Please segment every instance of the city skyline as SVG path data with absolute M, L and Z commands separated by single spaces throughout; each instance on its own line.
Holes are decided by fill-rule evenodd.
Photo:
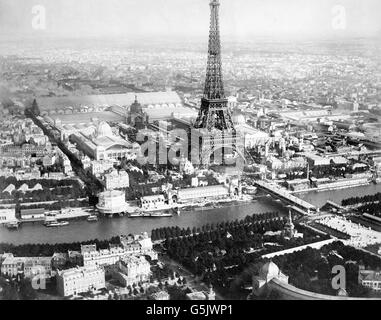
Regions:
M 26 35 L 36 36 L 47 35 L 64 37 L 115 36 L 136 36 L 199 37 L 204 35 L 208 22 L 207 0 L 184 0 L 180 1 L 166 0 L 123 1 L 119 0 L 108 1 L 100 0 L 65 1 L 59 0 L 53 2 L 42 0 L 37 3 L 33 0 L 22 0 L 18 1 L 0 0 L 0 34 L 9 36 Z M 302 1 L 298 0 L 287 1 L 273 0 L 269 1 L 253 0 L 223 0 L 223 5 L 221 9 L 221 32 L 223 36 L 241 39 L 249 39 L 253 37 L 268 37 L 276 39 L 299 38 L 334 37 L 378 37 L 381 33 L 381 23 L 378 18 L 381 7 L 381 3 L 376 0 L 357 1 L 349 0 Z M 38 13 L 32 9 L 37 6 L 44 6 L 46 15 L 45 29 L 35 30 L 33 26 L 33 19 Z
M 318 0 L 182 0 L 109 0 L 100 0 L 64 1 L 0 0 L 0 82 L 0 300 L 122 300 L 136 307 L 136 300 L 144 301 L 141 314 L 152 316 L 233 316 L 235 300 L 255 305 L 259 300 L 381 300 L 381 81 L 380 38 L 374 38 L 380 25 L 375 16 L 379 5 L 373 0 L 365 0 L 366 6 L 353 1 Z M 162 300 L 206 301 L 188 308 L 159 306 Z

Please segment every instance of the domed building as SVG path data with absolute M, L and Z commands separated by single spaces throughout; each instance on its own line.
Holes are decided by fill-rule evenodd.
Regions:
M 270 139 L 269 134 L 263 131 L 259 130 L 255 128 L 251 125 L 247 123 L 245 116 L 239 112 L 233 112 L 232 120 L 236 129 L 244 139 L 245 148 L 252 148 L 256 146 L 263 145 Z
M 96 131 L 96 136 L 97 138 L 104 137 L 113 137 L 114 134 L 113 133 L 111 128 L 109 124 L 104 121 L 101 121 L 98 125 Z
M 270 261 L 262 266 L 261 270 L 260 270 L 259 274 L 260 275 L 253 278 L 253 294 L 257 296 L 259 296 L 263 294 L 266 290 L 267 289 L 267 285 L 274 279 L 276 279 L 284 283 L 288 284 L 289 278 L 289 277 L 285 275 L 281 272 L 279 268 L 274 262 Z
M 133 104 L 131 105 L 130 109 L 130 113 L 133 113 L 138 114 L 143 112 L 143 110 L 142 106 L 138 101 L 137 96 L 135 96 L 135 100 Z
M 133 104 L 130 107 L 127 118 L 127 124 L 128 124 L 134 127 L 139 130 L 144 128 L 148 122 L 148 118 L 147 114 L 143 111 L 143 107 L 142 106 L 138 101 L 137 96 L 135 96 L 135 100 Z
M 274 262 L 271 261 L 263 265 L 260 271 L 259 276 L 267 280 L 267 282 L 271 280 L 276 277 L 279 277 L 281 274 L 281 272 L 279 268 Z
M 97 126 L 94 133 L 88 135 L 78 132 L 73 134 L 70 138 L 72 142 L 77 144 L 78 148 L 89 157 L 98 161 L 105 160 L 110 160 L 115 162 L 122 158 L 131 158 L 134 154 L 131 144 L 120 136 L 114 135 L 112 129 L 108 123 L 104 121 L 100 121 Z
M 127 204 L 125 200 L 125 192 L 121 191 L 113 190 L 112 191 L 108 191 L 102 192 L 99 196 L 99 201 L 96 207 L 98 207 L 97 208 L 101 214 L 111 216 L 115 214 L 118 214 L 127 212 L 128 205 Z

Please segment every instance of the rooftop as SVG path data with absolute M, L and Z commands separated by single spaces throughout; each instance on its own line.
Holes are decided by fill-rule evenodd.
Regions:
M 126 195 L 125 194 L 125 192 L 117 190 L 109 190 L 111 191 L 106 191 L 101 193 L 102 196 L 106 197 L 110 197 L 110 198 L 114 197 L 118 197 Z
M 37 99 L 40 110 L 58 109 L 62 109 L 66 107 L 97 106 L 131 106 L 135 101 L 136 97 L 141 105 L 147 105 L 165 103 L 183 103 L 177 93 L 172 91 L 160 92 L 136 93 L 115 94 L 103 95 L 73 96 L 59 97 L 46 97 Z
M 61 276 L 67 278 L 67 277 L 80 276 L 84 276 L 87 274 L 101 271 L 103 270 L 97 267 L 76 267 L 78 268 L 67 269 L 69 270 L 64 270 L 58 273 Z

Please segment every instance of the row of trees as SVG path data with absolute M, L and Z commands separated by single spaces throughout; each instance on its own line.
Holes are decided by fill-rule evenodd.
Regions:
M 345 165 L 346 166 L 341 165 L 337 165 L 331 164 L 332 165 L 322 166 L 317 166 L 312 169 L 312 175 L 317 179 L 329 177 L 331 176 L 336 177 L 345 177 L 345 174 L 349 172 L 347 171 L 348 167 Z
M 338 177 L 345 177 L 346 174 L 357 174 L 366 172 L 370 169 L 369 168 L 368 166 L 360 167 L 356 167 L 352 165 L 356 163 L 354 161 L 350 164 L 343 165 L 341 164 L 334 164 L 331 160 L 331 165 L 325 166 L 318 166 L 313 168 L 312 172 L 314 177 L 319 178 L 323 178 L 331 176 Z
M 342 205 L 345 206 L 360 204 L 365 203 L 380 202 L 381 200 L 381 193 L 378 193 L 374 195 L 368 195 L 360 197 L 353 197 L 346 199 L 342 200 Z
M 81 245 L 96 244 L 98 249 L 108 249 L 111 244 L 120 245 L 120 236 L 111 238 L 110 240 L 102 240 L 96 239 L 84 242 L 69 243 L 55 244 L 29 244 L 17 245 L 5 243 L 0 245 L 0 254 L 7 253 L 11 253 L 16 256 L 25 257 L 37 257 L 42 256 L 46 257 L 51 256 L 55 253 L 65 253 L 70 250 L 71 251 L 80 251 Z
M 379 203 L 371 203 L 367 204 L 358 208 L 358 212 L 359 211 L 362 213 L 367 213 L 373 215 L 377 217 L 381 217 L 381 204 Z
M 189 236 L 216 230 L 228 230 L 234 226 L 252 224 L 250 223 L 265 221 L 275 219 L 280 217 L 280 214 L 277 212 L 268 212 L 270 213 L 256 214 L 251 215 L 242 220 L 228 221 L 222 222 L 215 224 L 214 223 L 210 224 L 209 223 L 201 227 L 195 228 L 197 227 L 182 229 L 178 226 L 174 227 L 166 227 L 152 230 L 151 237 L 153 241 L 162 240 L 172 238 Z

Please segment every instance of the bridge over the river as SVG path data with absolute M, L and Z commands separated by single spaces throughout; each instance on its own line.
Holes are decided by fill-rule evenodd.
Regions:
M 279 199 L 299 209 L 298 212 L 302 212 L 307 215 L 308 215 L 317 211 L 317 207 L 293 195 L 289 192 L 275 185 L 265 181 L 260 180 L 256 182 L 257 187 Z

